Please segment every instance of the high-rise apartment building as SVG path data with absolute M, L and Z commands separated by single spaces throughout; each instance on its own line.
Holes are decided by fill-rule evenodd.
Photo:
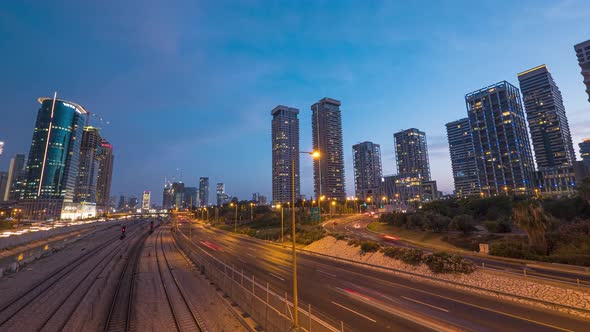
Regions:
M 313 148 L 320 152 L 320 158 L 314 160 L 314 189 L 316 197 L 324 196 L 329 199 L 337 199 L 344 200 L 346 196 L 345 185 L 344 163 L 343 148 L 343 139 L 341 118 L 340 101 L 326 97 L 311 106 L 312 114 L 312 126 Z
M 96 196 L 97 182 L 101 150 L 101 145 L 102 139 L 99 132 L 99 129 L 91 126 L 85 126 L 83 130 L 82 143 L 81 142 L 78 172 L 74 197 L 74 202 L 83 202 L 96 203 Z
M 207 177 L 201 177 L 199 180 L 199 189 L 198 194 L 199 200 L 198 205 L 202 207 L 207 207 L 209 204 L 209 178 Z M 195 206 L 197 205 L 195 200 Z
M 397 166 L 398 175 L 402 177 L 411 178 L 417 178 L 423 181 L 430 181 L 430 171 L 426 137 L 425 133 L 414 128 L 410 128 L 396 133 L 394 135 Z
M 150 209 L 150 205 L 151 193 L 150 191 L 144 191 L 142 195 L 142 210 L 146 211 Z
M 299 110 L 289 107 L 280 105 L 271 110 L 272 120 L 271 124 L 272 130 L 272 188 L 273 202 L 278 203 L 291 202 L 292 196 L 293 175 L 294 173 L 295 199 L 299 198 L 300 194 L 299 149 L 299 120 L 298 118 Z
M 171 183 L 166 182 L 164 187 L 163 194 L 162 205 L 163 209 L 169 209 L 173 208 L 174 202 L 173 204 L 174 197 Z
M 172 185 L 173 204 L 173 208 L 180 209 L 184 206 L 185 202 L 184 191 L 185 187 L 184 183 L 180 182 L 173 182 Z
M 580 155 L 586 168 L 590 171 L 590 138 L 586 138 L 588 139 L 584 139 L 579 145 L 580 151 Z
M 198 207 L 200 203 L 200 188 L 194 187 L 186 187 L 185 185 L 183 195 L 183 203 L 181 207 L 184 208 L 189 208 Z
M 3 197 L 5 201 L 15 201 L 21 199 L 23 196 L 23 192 L 25 184 L 26 177 L 25 168 L 26 165 L 25 160 L 25 155 L 18 154 L 13 158 L 11 159 L 8 174 L 7 185 L 4 192 L 0 191 L 0 193 Z
M 217 206 L 221 206 L 226 203 L 227 198 L 228 200 L 228 196 L 225 192 L 225 187 L 224 183 L 217 183 L 216 186 L 216 200 Z
M 574 192 L 575 176 L 573 167 L 576 159 L 572 140 L 560 90 L 555 83 L 550 72 L 544 64 L 518 74 L 519 82 L 530 131 L 535 159 L 539 173 L 537 177 L 540 191 L 544 194 L 570 194 Z
M 471 130 L 468 118 L 464 118 L 446 124 L 447 135 L 449 146 L 453 175 L 456 197 L 463 197 L 475 195 L 480 195 L 480 190 L 479 179 L 475 157 L 474 148 Z
M 98 174 L 97 179 L 96 198 L 97 208 L 105 210 L 109 208 L 109 201 L 112 178 L 112 175 L 114 163 L 113 146 L 108 141 L 103 138 L 101 141 L 101 146 L 99 160 Z
M 353 162 L 355 185 L 355 195 L 360 199 L 365 200 L 369 197 L 375 198 L 380 196 L 380 184 L 382 177 L 381 151 L 379 145 L 371 142 L 366 141 L 352 146 L 353 154 Z
M 534 185 L 534 165 L 526 126 L 526 122 L 518 88 L 507 82 L 503 81 L 470 93 L 465 96 L 468 117 L 472 132 L 475 155 L 482 195 L 486 196 L 504 194 L 508 195 L 531 193 Z
M 585 41 L 574 46 L 579 65 L 581 69 L 581 73 L 583 77 L 583 81 L 585 85 L 587 94 L 588 94 L 589 98 L 588 100 L 590 101 L 590 40 Z
M 79 164 L 80 148 L 83 133 L 84 117 L 88 112 L 81 106 L 75 103 L 54 97 L 37 99 L 41 105 L 38 113 L 26 168 L 26 184 L 23 195 L 24 199 L 22 203 L 24 216 L 37 219 L 54 218 L 60 218 L 62 210 L 66 204 L 73 201 Z
M 3 154 L 4 146 L 5 143 L 2 141 L 0 141 L 0 156 Z
M 5 192 L 9 186 L 9 179 L 8 172 L 2 171 L 0 171 L 0 192 Z M 3 197 L 0 201 L 4 201 L 4 199 Z

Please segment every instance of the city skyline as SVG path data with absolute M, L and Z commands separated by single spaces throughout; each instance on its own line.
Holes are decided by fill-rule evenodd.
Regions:
M 43 23 L 62 12 L 73 14 L 86 9 L 84 4 L 67 9 L 58 5 L 29 29 L 18 32 L 18 26 L 0 25 L 1 32 L 16 38 L 3 41 L 7 59 L 4 69 L 14 80 L 2 86 L 8 104 L 2 111 L 2 117 L 12 119 L 0 125 L 0 140 L 5 142 L 4 153 L 0 158 L 0 170 L 7 171 L 13 155 L 28 153 L 37 95 L 49 95 L 55 90 L 65 99 L 78 101 L 98 116 L 91 119 L 117 148 L 117 163 L 115 167 L 112 193 L 140 193 L 145 189 L 161 193 L 164 177 L 172 175 L 177 167 L 185 171 L 184 182 L 195 182 L 201 174 L 207 174 L 213 182 L 225 182 L 231 194 L 247 199 L 254 190 L 271 197 L 270 154 L 268 147 L 268 109 L 281 102 L 301 110 L 301 150 L 311 148 L 311 114 L 308 104 L 327 95 L 342 101 L 342 123 L 344 135 L 344 158 L 347 195 L 354 194 L 351 145 L 368 140 L 382 146 L 384 174 L 396 173 L 391 135 L 401 128 L 417 127 L 428 135 L 432 175 L 444 192 L 453 192 L 452 175 L 444 124 L 464 117 L 463 94 L 504 79 L 514 85 L 519 84 L 515 74 L 541 63 L 547 64 L 562 93 L 570 124 L 576 154 L 579 158 L 578 144 L 590 134 L 590 107 L 573 45 L 589 40 L 577 5 L 541 3 L 532 10 L 525 4 L 515 5 L 507 20 L 516 37 L 507 42 L 493 28 L 499 24 L 491 18 L 476 22 L 469 19 L 464 22 L 473 33 L 457 32 L 449 22 L 465 14 L 459 7 L 426 9 L 426 15 L 442 10 L 449 17 L 432 21 L 426 30 L 418 30 L 403 40 L 404 27 L 388 23 L 394 10 L 386 8 L 364 8 L 353 18 L 354 9 L 344 5 L 333 10 L 344 18 L 354 20 L 376 19 L 366 28 L 344 39 L 339 35 L 348 28 L 343 24 L 337 24 L 316 38 L 304 29 L 301 37 L 295 38 L 295 53 L 302 55 L 310 71 L 294 65 L 296 59 L 284 54 L 271 62 L 264 56 L 253 61 L 253 56 L 266 47 L 257 37 L 244 45 L 237 26 L 229 26 L 221 33 L 231 42 L 206 49 L 206 54 L 193 60 L 193 50 L 184 48 L 196 36 L 184 33 L 182 26 L 164 24 L 172 35 L 156 35 L 147 40 L 127 29 L 122 30 L 137 50 L 142 67 L 155 60 L 145 54 L 152 51 L 168 60 L 149 73 L 161 76 L 163 84 L 185 70 L 199 70 L 201 65 L 212 64 L 211 55 L 223 49 L 239 52 L 237 58 L 220 52 L 230 71 L 250 62 L 257 70 L 253 78 L 241 73 L 236 79 L 237 86 L 214 80 L 212 85 L 220 91 L 208 97 L 189 90 L 146 85 L 137 80 L 141 67 L 133 67 L 128 73 L 122 69 L 132 51 L 118 44 L 113 31 L 100 32 L 103 20 L 90 17 L 80 33 L 66 35 L 76 42 L 83 36 L 108 46 L 105 56 L 110 60 L 116 50 L 123 48 L 122 58 L 107 65 L 96 58 L 70 61 L 73 56 L 83 57 L 80 49 L 59 48 L 40 65 L 30 59 L 44 43 Z M 299 32 L 302 24 L 296 17 L 321 11 L 321 4 L 311 8 L 293 7 L 294 18 L 283 29 Z M 477 44 L 494 60 L 481 68 L 475 66 L 475 56 L 468 46 L 485 39 L 493 42 Z M 301 194 L 313 194 L 311 163 L 301 163 Z M 1 10 L 9 23 L 28 7 L 25 3 Z M 75 77 L 91 60 L 97 63 L 85 70 L 95 79 L 82 85 Z M 193 121 L 182 121 L 186 115 L 191 120 L 202 118 L 207 124 L 203 130 L 190 135 Z M 287 41 L 265 30 L 260 32 L 274 47 Z M 231 169 L 244 160 L 251 176 L 246 179 Z M 394 33 L 382 46 L 368 37 L 373 30 L 380 36 Z M 248 17 L 245 31 L 255 32 L 261 17 Z M 208 9 L 239 17 L 243 10 L 214 7 Z M 445 66 L 433 64 L 425 56 L 412 58 L 432 51 Z M 539 36 L 517 36 L 524 26 L 539 31 Z M 283 76 L 285 84 L 279 89 L 268 89 L 270 82 Z M 223 102 L 212 112 L 204 111 L 231 93 L 231 104 Z M 341 43 L 324 48 L 321 41 L 332 37 Z M 524 18 L 536 14 L 543 15 L 543 25 Z M 421 11 L 411 5 L 400 8 L 411 15 Z M 423 87 L 420 80 L 427 71 L 432 84 Z M 193 148 L 205 150 L 193 156 L 179 154 Z M 422 105 L 424 99 L 437 100 L 437 107 Z M 140 91 L 159 90 L 154 95 L 141 98 Z M 65 63 L 73 67 L 60 78 L 55 75 L 65 68 Z M 130 85 L 130 92 L 123 98 L 117 92 Z M 182 24 L 186 24 L 181 11 L 172 10 Z M 444 84 L 455 80 L 455 72 L 462 73 L 460 83 Z M 270 25 L 282 24 L 284 16 L 279 15 Z M 181 74 L 182 83 L 190 87 L 191 80 Z M 445 45 L 435 46 L 433 40 L 447 40 Z M 53 32 L 61 32 L 65 27 L 56 24 Z M 443 35 L 432 34 L 431 30 L 437 26 Z M 33 63 L 30 71 L 24 70 L 23 63 Z M 146 151 L 157 150 L 161 160 Z M 153 8 L 147 8 L 141 13 L 149 16 Z M 195 81 L 193 86 L 204 87 L 203 81 Z M 252 82 L 255 88 L 244 88 L 246 82 Z M 381 78 L 370 75 L 378 68 Z M 319 51 L 319 56 L 310 60 L 309 56 Z M 161 131 L 174 132 L 165 138 Z M 205 21 L 206 26 L 215 26 L 214 22 Z M 233 113 L 237 101 L 240 111 Z M 322 18 L 312 15 L 310 19 L 314 21 Z M 172 64 L 176 58 L 181 67 Z

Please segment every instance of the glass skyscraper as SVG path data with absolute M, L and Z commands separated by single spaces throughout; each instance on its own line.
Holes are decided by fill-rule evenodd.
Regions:
M 369 196 L 374 199 L 378 199 L 380 183 L 382 178 L 382 169 L 380 145 L 367 141 L 352 146 L 353 152 L 353 161 L 355 185 L 355 194 L 359 199 L 366 200 Z
M 40 107 L 34 129 L 26 170 L 26 185 L 24 191 L 24 214 L 29 217 L 42 218 L 59 218 L 64 203 L 73 201 L 78 173 L 80 150 L 83 132 L 84 118 L 88 113 L 83 107 L 75 103 L 55 98 L 39 98 Z
M 480 187 L 472 135 L 468 117 L 445 124 L 446 126 L 449 146 L 456 197 L 463 197 L 475 195 L 480 195 Z
M 101 145 L 102 139 L 99 132 L 99 129 L 91 126 L 86 126 L 83 130 L 82 145 L 81 143 L 80 153 L 78 175 L 75 191 L 74 202 L 81 202 L 96 203 L 96 199 L 97 181 L 99 169 L 101 150 Z
M 114 163 L 113 146 L 108 141 L 103 138 L 101 141 L 101 145 L 99 161 L 99 167 L 97 179 L 96 198 L 97 207 L 100 209 L 105 210 L 109 208 L 109 201 L 112 178 L 112 175 Z
M 199 180 L 199 185 L 198 196 L 199 202 L 198 206 L 205 207 L 209 205 L 209 178 L 207 177 L 201 177 Z M 196 200 L 193 205 L 197 206 Z
M 469 121 L 472 133 L 474 149 L 482 195 L 487 196 L 521 194 L 531 193 L 534 185 L 534 165 L 527 130 L 525 117 L 518 88 L 507 82 L 503 81 L 468 94 L 465 98 Z
M 587 93 L 590 101 L 590 40 L 577 44 L 574 47 L 579 65 L 581 69 L 581 73 L 583 77 L 583 82 L 586 88 Z
M 290 202 L 292 197 L 292 173 L 294 173 L 295 199 L 297 200 L 300 195 L 300 176 L 299 169 L 300 165 L 299 154 L 299 120 L 298 118 L 299 110 L 295 108 L 279 105 L 271 111 L 272 119 L 271 123 L 272 131 L 272 199 L 274 203 L 283 203 Z
M 426 135 L 425 133 L 415 128 L 411 128 L 394 134 L 395 147 L 398 176 L 406 178 L 415 178 L 420 179 L 423 181 L 430 181 L 431 178 L 430 173 L 429 161 L 427 148 Z

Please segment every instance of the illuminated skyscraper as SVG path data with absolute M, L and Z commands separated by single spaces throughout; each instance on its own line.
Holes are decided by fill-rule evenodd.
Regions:
M 201 177 L 199 180 L 198 199 L 199 199 L 198 203 L 196 200 L 192 203 L 196 206 L 198 205 L 202 207 L 205 207 L 209 205 L 209 178 L 207 177 Z
M 561 93 L 554 81 L 551 74 L 545 64 L 517 74 L 519 81 L 534 151 L 534 155 L 539 173 L 537 178 L 541 193 L 545 194 L 562 195 L 574 194 L 575 176 L 573 167 L 576 159 L 568 122 L 566 115 Z
M 353 145 L 353 161 L 355 185 L 355 194 L 359 199 L 366 200 L 369 196 L 376 200 L 379 195 L 380 197 L 379 190 L 380 184 L 382 177 L 382 170 L 380 146 L 374 143 L 366 141 L 355 145 Z
M 580 155 L 586 168 L 590 171 L 590 138 L 586 138 L 588 139 L 584 139 L 579 145 L 580 151 Z
M 577 44 L 574 47 L 583 78 L 583 82 L 586 88 L 586 91 L 589 97 L 590 102 L 590 40 Z
M 446 124 L 453 175 L 456 197 L 462 197 L 474 195 L 480 195 L 480 190 L 479 179 L 475 157 L 472 134 L 468 118 L 464 118 Z
M 39 98 L 38 100 L 41 105 L 38 113 L 26 168 L 26 186 L 24 190 L 23 214 L 28 217 L 40 219 L 49 218 L 59 218 L 65 203 L 69 203 L 73 201 L 79 165 L 80 148 L 83 134 L 84 116 L 89 113 L 79 104 L 55 98 Z
M 11 160 L 10 165 L 8 173 L 8 183 L 4 192 L 0 192 L 3 196 L 5 201 L 14 201 L 18 200 L 22 198 L 26 178 L 25 175 L 25 155 L 18 154 L 13 158 Z
M 502 194 L 506 195 L 519 194 L 530 194 L 534 185 L 534 165 L 527 130 L 525 117 L 518 88 L 505 81 L 498 83 L 467 94 L 465 98 L 473 140 L 475 156 L 482 193 L 486 197 Z
M 430 171 L 428 153 L 425 133 L 415 128 L 412 128 L 395 133 L 394 136 L 398 176 L 406 178 L 415 178 L 420 179 L 423 181 L 430 181 Z
M 324 98 L 311 106 L 312 114 L 312 126 L 313 148 L 320 152 L 320 159 L 314 159 L 314 188 L 316 197 L 326 196 L 329 199 L 333 198 L 343 200 L 346 198 L 345 184 L 342 127 L 340 101 L 329 98 Z
M 102 139 L 98 128 L 86 126 L 83 131 L 82 141 L 80 151 L 79 165 L 74 198 L 74 202 L 83 202 L 96 203 L 96 196 L 97 182 L 101 150 L 101 143 Z
M 0 192 L 4 192 L 7 191 L 7 187 L 9 187 L 9 184 L 8 177 L 9 179 L 8 172 L 0 171 Z M 5 199 L 1 198 L 0 201 L 2 201 Z
M 142 210 L 146 211 L 150 209 L 150 202 L 151 192 L 149 191 L 144 191 L 142 195 Z
M 5 143 L 2 141 L 0 141 L 0 156 L 3 154 L 4 146 Z
M 113 146 L 108 141 L 103 138 L 101 141 L 101 146 L 99 160 L 99 165 L 97 181 L 96 198 L 97 207 L 104 210 L 108 209 L 112 178 L 112 175 L 114 163 Z
M 272 186 L 273 202 L 278 203 L 285 203 L 291 201 L 292 193 L 292 183 L 293 179 L 292 175 L 294 172 L 295 195 L 295 199 L 298 199 L 300 194 L 299 151 L 299 120 L 298 118 L 299 110 L 285 106 L 280 105 L 271 110 L 272 120 L 271 124 L 272 128 Z

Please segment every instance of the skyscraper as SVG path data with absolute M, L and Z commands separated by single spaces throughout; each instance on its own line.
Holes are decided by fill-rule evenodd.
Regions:
M 60 218 L 64 203 L 69 203 L 73 201 L 79 164 L 80 146 L 83 134 L 84 116 L 89 113 L 79 104 L 55 98 L 39 98 L 38 100 L 41 106 L 38 112 L 26 169 L 26 186 L 24 190 L 23 213 L 26 217 L 39 218 Z
M 379 190 L 380 184 L 382 177 L 382 168 L 380 146 L 374 143 L 366 141 L 355 145 L 353 145 L 353 161 L 355 185 L 355 195 L 360 199 L 365 200 L 369 197 L 375 198 L 380 195 Z
M 9 187 L 9 184 L 8 177 L 9 179 L 8 172 L 0 171 L 0 192 L 4 192 L 7 191 L 7 187 Z M 2 201 L 5 199 L 1 198 L 0 201 Z
M 585 41 L 574 46 L 579 65 L 581 69 L 581 73 L 583 77 L 583 81 L 585 85 L 587 94 L 588 94 L 589 98 L 588 100 L 590 101 L 590 40 Z
M 586 138 L 588 139 L 584 139 L 579 145 L 580 151 L 580 155 L 586 168 L 590 171 L 590 138 Z
M 3 154 L 4 146 L 5 143 L 2 141 L 0 141 L 0 156 Z
M 506 195 L 531 193 L 533 185 L 534 173 L 534 165 L 527 131 L 525 118 L 518 88 L 505 81 L 503 81 L 470 93 L 465 96 L 467 110 L 472 133 L 475 154 L 482 194 L 486 196 L 502 194 Z
M 199 186 L 198 195 L 199 201 L 197 205 L 197 202 L 195 201 L 193 202 L 196 207 L 196 205 L 202 206 L 200 207 L 205 207 L 209 205 L 209 178 L 207 177 L 201 177 L 199 180 Z
M 190 208 L 199 206 L 200 203 L 199 198 L 200 194 L 198 193 L 200 192 L 199 188 L 195 187 L 184 187 L 183 198 L 184 203 L 183 203 L 182 207 L 185 208 Z
M 342 126 L 341 120 L 340 101 L 326 97 L 311 106 L 312 114 L 312 126 L 313 148 L 320 152 L 320 158 L 314 160 L 314 189 L 316 197 L 326 196 L 329 199 L 333 198 L 344 200 L 346 196 L 345 189 L 345 179 L 344 168 Z
M 25 167 L 25 155 L 18 154 L 13 158 L 11 159 L 8 174 L 7 185 L 4 192 L 0 192 L 3 196 L 5 201 L 14 201 L 18 200 L 22 198 L 26 178 Z
M 146 211 L 150 209 L 150 202 L 151 192 L 149 191 L 144 191 L 142 195 L 142 210 Z
M 299 120 L 298 118 L 299 110 L 285 106 L 280 105 L 271 110 L 272 120 L 271 124 L 272 128 L 272 188 L 273 202 L 278 203 L 290 202 L 292 195 L 292 174 L 294 170 L 295 199 L 299 198 L 300 194 L 299 147 Z
M 453 175 L 456 197 L 463 197 L 480 194 L 480 188 L 476 162 L 475 158 L 473 141 L 468 117 L 445 124 L 446 125 Z
M 169 209 L 173 208 L 173 201 L 174 197 L 172 189 L 171 183 L 170 183 L 166 181 L 163 192 L 163 196 L 162 205 L 163 209 Z
M 224 183 L 217 183 L 216 186 L 216 192 L 217 206 L 222 206 L 220 205 L 224 204 L 225 187 Z
M 412 128 L 400 131 L 394 134 L 394 139 L 395 143 L 398 175 L 407 178 L 415 178 L 422 179 L 422 181 L 430 181 L 430 171 L 427 147 L 426 137 L 425 133 L 415 128 Z
M 575 176 L 573 168 L 576 158 L 561 93 L 554 81 L 551 74 L 545 64 L 518 74 L 523 101 L 527 116 L 537 167 L 539 172 L 538 181 L 542 193 L 555 194 L 568 194 L 574 192 Z
M 99 161 L 96 194 L 96 199 L 97 207 L 104 210 L 108 209 L 113 169 L 114 163 L 113 146 L 108 141 L 103 138 L 101 141 L 101 145 Z
M 81 142 L 77 181 L 74 196 L 74 202 L 83 202 L 96 203 L 96 196 L 97 182 L 99 167 L 99 157 L 101 153 L 101 143 L 102 139 L 99 132 L 99 129 L 91 126 L 85 126 L 83 130 L 82 143 Z

